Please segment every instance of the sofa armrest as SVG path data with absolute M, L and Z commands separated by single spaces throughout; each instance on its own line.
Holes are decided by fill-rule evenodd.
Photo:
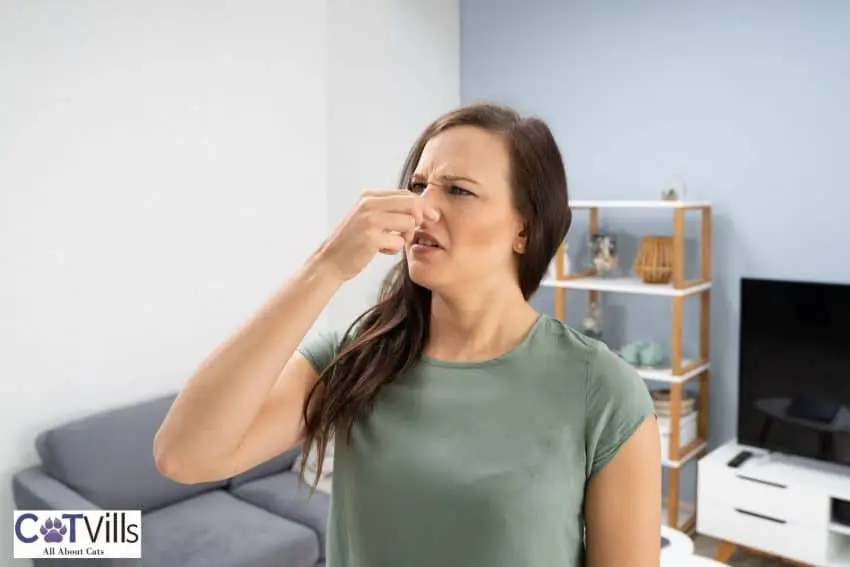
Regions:
M 320 490 L 310 495 L 310 488 L 299 477 L 298 472 L 287 471 L 256 480 L 231 488 L 231 494 L 253 505 L 266 510 L 278 516 L 314 530 L 318 539 L 321 552 L 321 559 L 324 559 L 330 501 L 330 496 Z
M 45 473 L 38 465 L 16 472 L 13 478 L 13 492 L 15 504 L 18 509 L 83 510 L 95 510 L 100 508 L 82 496 L 74 490 Z
M 98 510 L 101 508 L 85 498 L 71 488 L 45 473 L 40 466 L 34 466 L 17 472 L 12 478 L 14 503 L 17 509 L 34 510 Z M 142 561 L 137 559 L 54 559 L 48 560 L 33 560 L 34 567 L 81 567 L 90 565 L 94 567 L 138 567 L 142 566 Z

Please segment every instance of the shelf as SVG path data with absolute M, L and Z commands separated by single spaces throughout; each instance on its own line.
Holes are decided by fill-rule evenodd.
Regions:
M 544 280 L 541 285 L 545 287 L 580 290 L 649 295 L 675 297 L 690 296 L 704 291 L 711 288 L 711 282 L 698 283 L 683 289 L 677 289 L 671 284 L 648 284 L 635 277 L 624 277 L 618 278 L 608 277 L 588 276 L 562 280 L 550 279 Z
M 698 441 L 689 452 L 681 456 L 679 460 L 670 460 L 665 454 L 662 458 L 662 466 L 673 469 L 679 469 L 687 462 L 697 457 L 700 453 L 706 449 L 707 445 L 706 441 Z
M 675 452 L 675 461 L 667 450 L 661 459 L 669 491 L 665 497 L 664 524 L 682 531 L 692 530 L 696 522 L 696 504 L 681 502 L 680 473 L 688 462 L 695 463 L 706 452 L 708 435 L 708 397 L 709 317 L 711 294 L 712 205 L 709 201 L 649 199 L 594 200 L 570 200 L 570 208 L 588 215 L 586 231 L 590 236 L 600 231 L 600 217 L 606 215 L 605 211 L 660 214 L 672 217 L 672 248 L 669 260 L 671 276 L 666 284 L 644 283 L 634 269 L 625 269 L 625 259 L 621 258 L 619 277 L 598 277 L 596 269 L 589 266 L 567 268 L 566 242 L 560 244 L 549 276 L 540 285 L 552 290 L 555 317 L 566 322 L 567 291 L 572 290 L 586 291 L 588 307 L 603 299 L 600 295 L 610 293 L 630 294 L 640 297 L 669 298 L 672 305 L 669 360 L 666 368 L 634 367 L 637 374 L 645 381 L 669 384 L 671 403 L 682 403 L 686 381 L 693 380 L 698 383 L 696 436 L 691 428 L 686 431 L 686 440 L 694 440 Z M 699 319 L 695 326 L 699 333 L 699 345 L 691 360 L 683 360 L 684 305 L 688 298 L 698 298 Z M 695 211 L 699 218 L 699 267 L 695 280 L 685 276 L 685 269 L 691 257 L 686 251 L 686 217 Z M 662 435 L 662 445 L 670 445 L 671 439 Z M 680 446 L 683 433 L 676 436 Z M 671 424 L 671 428 L 680 428 L 682 424 Z
M 698 376 L 709 369 L 709 363 L 705 363 L 697 366 L 685 373 L 680 375 L 674 375 L 671 368 L 648 368 L 634 367 L 639 375 L 646 380 L 670 383 L 683 383 Z M 689 360 L 682 360 L 682 366 L 687 367 L 692 362 Z
M 591 208 L 608 209 L 613 209 L 617 208 L 622 209 L 631 208 L 654 209 L 678 209 L 701 208 L 710 207 L 712 203 L 705 201 L 668 201 L 657 199 L 659 200 L 577 200 L 569 202 L 570 208 L 581 209 Z

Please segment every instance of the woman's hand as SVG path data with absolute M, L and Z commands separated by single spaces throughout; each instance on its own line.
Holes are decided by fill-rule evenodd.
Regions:
M 394 254 L 402 250 L 407 242 L 411 239 L 416 228 L 421 225 L 424 217 L 436 220 L 436 212 L 426 210 L 422 196 L 408 191 L 394 189 L 365 191 L 358 202 L 334 230 L 321 247 L 319 254 L 326 266 L 334 270 L 343 281 L 350 280 L 360 273 L 378 253 Z

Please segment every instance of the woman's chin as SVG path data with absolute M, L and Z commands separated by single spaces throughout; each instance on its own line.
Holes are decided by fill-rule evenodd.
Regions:
M 432 266 L 424 265 L 414 259 L 408 259 L 408 273 L 411 281 L 422 287 L 433 290 L 438 284 L 439 279 L 438 277 L 437 270 Z

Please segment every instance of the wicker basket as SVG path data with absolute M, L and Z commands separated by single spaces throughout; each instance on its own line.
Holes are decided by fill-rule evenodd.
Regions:
M 673 239 L 669 236 L 646 236 L 641 238 L 639 248 L 633 266 L 635 273 L 641 278 L 644 283 L 657 284 L 664 284 L 669 283 L 672 274 L 673 252 Z
M 670 391 L 666 389 L 652 391 L 651 394 L 656 414 L 660 417 L 669 417 L 671 404 L 670 397 Z M 681 407 L 681 411 L 680 415 L 684 415 L 693 411 L 695 406 L 696 398 L 692 395 L 683 393 Z

